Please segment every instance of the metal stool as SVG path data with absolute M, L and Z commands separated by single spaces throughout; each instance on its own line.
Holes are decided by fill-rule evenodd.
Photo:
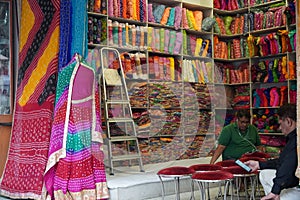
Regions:
M 246 179 L 248 178 L 250 179 L 251 189 L 250 199 L 256 200 L 255 199 L 255 192 L 257 180 L 257 177 L 258 171 L 252 172 L 248 172 L 239 166 L 232 166 L 224 168 L 223 167 L 223 171 L 229 172 L 233 174 L 235 182 L 237 195 L 237 199 L 239 200 L 240 196 L 240 189 L 242 178 L 244 182 L 245 194 L 245 198 L 248 199 L 248 193 L 247 191 L 248 187 L 248 183 Z M 233 197 L 233 194 L 232 195 Z
M 197 172 L 192 175 L 192 180 L 198 183 L 200 194 L 202 200 L 206 200 L 206 198 L 205 185 L 208 183 L 224 183 L 225 185 L 224 196 L 224 200 L 226 200 L 227 196 L 228 187 L 229 185 L 231 186 L 230 188 L 232 189 L 232 181 L 234 177 L 232 173 L 224 171 L 209 171 L 205 172 Z M 231 198 L 232 200 L 232 195 Z
M 196 172 L 202 172 L 213 171 L 215 171 L 213 172 L 218 171 L 223 169 L 223 167 L 218 165 L 212 164 L 196 164 L 189 167 L 189 168 L 193 169 Z M 209 184 L 209 183 L 208 181 L 206 185 L 207 189 L 207 193 L 208 199 L 210 199 Z M 191 199 L 195 199 L 194 196 L 194 181 L 192 181 L 192 195 Z
M 173 178 L 175 183 L 175 190 L 176 200 L 180 200 L 180 190 L 179 179 L 185 177 L 191 177 L 194 172 L 196 172 L 192 169 L 187 167 L 178 166 L 174 166 L 174 167 L 165 168 L 158 171 L 157 176 L 158 174 L 161 183 L 162 189 L 162 199 L 164 199 L 165 194 L 165 190 L 164 185 L 163 178 Z
M 258 196 L 260 199 L 262 195 L 261 195 L 263 191 L 262 187 L 259 182 L 259 174 L 260 170 L 257 171 L 256 183 L 256 187 L 254 193 L 255 197 L 257 193 L 258 195 Z M 245 162 L 249 160 L 261 161 L 265 161 L 268 157 L 264 158 L 265 157 L 250 157 L 249 155 L 247 156 L 242 156 L 240 159 L 240 161 Z

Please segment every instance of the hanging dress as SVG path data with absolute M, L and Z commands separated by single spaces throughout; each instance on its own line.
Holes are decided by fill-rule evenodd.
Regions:
M 103 144 L 100 113 L 99 90 L 97 82 L 96 73 L 95 69 L 86 63 L 77 53 L 68 64 L 59 71 L 56 97 L 54 115 L 49 150 L 48 161 L 45 173 L 45 185 L 48 192 L 48 197 L 52 197 L 52 199 L 107 199 L 109 196 L 106 180 L 105 167 L 103 162 L 104 156 L 102 146 Z

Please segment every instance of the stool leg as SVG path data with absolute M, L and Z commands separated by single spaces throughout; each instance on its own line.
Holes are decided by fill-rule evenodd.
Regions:
M 210 200 L 210 194 L 209 187 L 209 183 L 206 184 L 207 188 L 207 192 L 208 200 Z
M 195 200 L 194 191 L 194 181 L 195 180 L 191 179 L 191 196 L 190 200 Z
M 256 183 L 256 176 L 252 176 L 251 178 L 250 176 L 251 190 L 251 194 L 250 199 L 255 200 L 256 186 L 257 188 Z
M 205 189 L 202 182 L 201 181 L 197 181 L 198 186 L 200 194 L 201 200 L 205 200 Z
M 179 181 L 179 177 L 175 177 L 175 188 L 176 200 L 180 200 L 180 190 Z
M 224 195 L 223 199 L 226 200 L 227 198 L 228 184 L 231 182 L 229 181 L 225 181 L 224 194 Z
M 248 187 L 247 182 L 247 178 L 245 177 L 243 178 L 244 184 L 245 196 L 246 200 L 248 199 L 248 193 L 247 189 Z
M 160 182 L 161 182 L 162 196 L 162 200 L 164 200 L 165 192 L 163 181 L 161 176 L 159 176 Z

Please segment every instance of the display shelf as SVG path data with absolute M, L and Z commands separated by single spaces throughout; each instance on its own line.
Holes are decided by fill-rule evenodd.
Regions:
M 237 10 L 223 10 L 214 8 L 213 11 L 215 14 L 224 15 L 234 15 L 238 14 L 247 13 L 248 11 L 248 7 L 244 7 L 246 8 L 235 9 Z
M 272 0 L 268 2 L 263 2 L 259 4 L 253 5 L 249 4 L 251 5 L 249 5 L 250 9 L 262 8 L 267 7 L 274 4 L 280 3 L 284 2 L 281 0 Z
M 275 13 L 276 9 L 266 8 L 270 5 L 274 6 L 282 1 L 275 1 L 252 5 L 238 5 L 237 10 L 224 10 L 213 8 L 213 1 L 200 2 L 193 0 L 174 1 L 162 0 L 151 0 L 146 3 L 141 0 L 138 8 L 131 10 L 125 7 L 122 12 L 117 1 L 108 0 L 109 5 L 106 12 L 87 12 L 90 17 L 110 22 L 100 30 L 107 34 L 107 40 L 101 40 L 100 44 L 89 42 L 89 48 L 99 48 L 106 46 L 117 48 L 124 56 L 123 62 L 126 63 L 126 74 L 131 104 L 136 118 L 137 129 L 141 143 L 141 149 L 145 163 L 168 161 L 172 159 L 190 158 L 209 154 L 208 145 L 214 146 L 214 142 L 222 127 L 233 121 L 236 109 L 249 109 L 253 115 L 261 114 L 262 110 L 267 112 L 278 109 L 280 106 L 254 106 L 253 91 L 264 88 L 281 87 L 286 97 L 282 102 L 291 102 L 295 100 L 289 96 L 296 91 L 294 86 L 295 77 L 291 76 L 296 71 L 292 68 L 285 68 L 289 76 L 271 83 L 260 81 L 255 81 L 252 76 L 257 72 L 253 68 L 261 62 L 278 59 L 278 62 L 283 63 L 296 62 L 295 48 L 284 51 L 278 51 L 266 54 L 252 54 L 249 50 L 249 39 L 256 40 L 260 37 L 272 33 L 281 40 L 282 31 L 295 29 L 295 25 L 289 25 L 282 22 L 255 27 L 254 13 L 258 10 Z M 233 17 L 231 23 L 227 28 L 229 32 L 218 33 L 214 27 L 207 31 L 199 28 L 199 22 L 216 16 L 223 19 L 227 16 Z M 123 34 L 122 25 L 113 31 L 113 22 L 128 25 L 128 37 L 130 42 L 120 46 L 120 39 L 124 40 L 119 35 Z M 197 20 L 198 24 L 193 26 L 193 19 L 185 20 L 186 15 L 191 17 L 191 13 L 202 13 L 202 20 Z M 165 146 L 171 144 L 178 148 L 184 148 L 186 152 L 177 151 L 171 153 L 168 159 L 163 156 L 172 151 Z M 217 46 L 227 49 L 226 55 L 218 56 Z M 143 44 L 137 42 L 137 38 L 141 36 L 143 30 L 144 36 Z M 173 12 L 174 16 L 166 20 L 167 12 Z M 141 65 L 141 59 L 136 59 L 141 53 L 145 55 Z M 154 110 L 160 110 L 163 114 L 153 115 Z M 167 122 L 162 125 L 164 131 L 159 130 L 161 122 Z M 207 136 L 211 137 L 209 142 L 204 142 Z M 233 30 L 234 25 L 240 26 L 238 30 Z M 209 42 L 211 46 L 207 46 L 203 41 Z M 203 54 L 204 46 L 207 52 Z M 195 141 L 194 135 L 199 136 Z M 256 53 L 260 46 L 256 46 Z M 282 40 L 277 44 L 281 45 Z M 246 21 L 242 21 L 246 17 Z

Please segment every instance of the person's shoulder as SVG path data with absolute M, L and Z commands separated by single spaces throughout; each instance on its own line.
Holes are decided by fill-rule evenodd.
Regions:
M 250 131 L 254 131 L 258 132 L 258 130 L 256 126 L 252 124 L 250 124 L 248 128 Z
M 233 123 L 231 123 L 223 127 L 223 131 L 224 129 L 225 131 L 230 130 L 235 128 L 235 124 Z

